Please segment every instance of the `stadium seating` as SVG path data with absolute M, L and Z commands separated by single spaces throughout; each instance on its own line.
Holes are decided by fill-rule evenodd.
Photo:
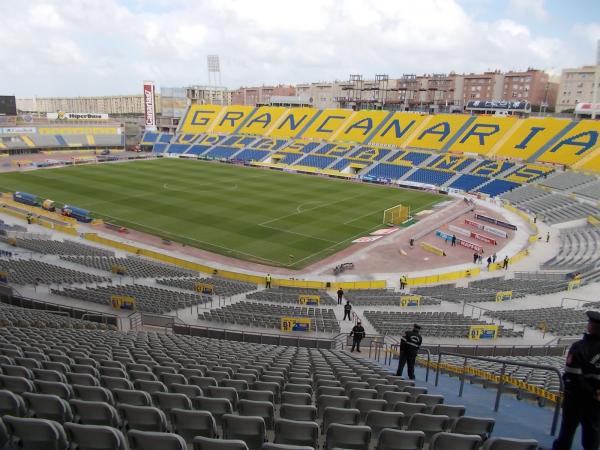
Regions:
M 515 163 L 510 162 L 506 161 L 498 161 L 484 160 L 474 168 L 470 170 L 470 173 L 477 175 L 492 177 L 496 177 L 503 172 L 508 170 L 514 167 Z
M 595 266 L 600 262 L 600 229 L 589 226 L 575 228 L 562 230 L 561 229 L 559 237 L 560 247 L 557 255 L 553 257 L 541 266 L 545 269 L 554 270 L 583 270 L 588 267 Z
M 258 303 L 241 301 L 218 309 L 213 309 L 204 313 L 199 316 L 200 320 L 215 321 L 236 324 L 244 326 L 281 329 L 281 317 L 306 317 L 311 319 L 311 331 L 330 333 L 340 333 L 339 324 L 332 309 L 327 309 L 315 307 L 297 307 Z
M 233 147 L 228 147 L 221 145 L 217 145 L 219 146 L 215 146 L 208 151 L 203 156 L 207 158 L 222 159 L 228 159 L 230 158 L 241 149 Z
M 428 167 L 433 168 L 444 170 L 452 170 L 456 172 L 459 172 L 465 169 L 476 160 L 472 158 L 460 155 L 448 154 L 444 154 L 437 157 L 432 161 L 428 165 Z
M 311 167 L 315 167 L 318 168 L 323 169 L 330 165 L 336 158 L 326 156 L 308 155 L 300 161 L 295 164 L 296 165 Z
M 106 325 L 85 320 L 75 319 L 70 317 L 42 311 L 29 309 L 0 303 L 0 310 L 1 314 L 0 323 L 1 327 L 9 327 L 64 328 L 62 329 L 72 328 L 105 329 L 111 327 Z
M 263 138 L 258 140 L 249 146 L 251 148 L 261 150 L 266 150 L 270 151 L 277 150 L 281 149 L 288 141 L 281 139 Z
M 559 307 L 553 307 L 549 308 L 527 309 L 496 311 L 490 311 L 485 313 L 491 317 L 505 321 L 526 325 L 533 328 L 544 329 L 556 335 L 564 336 L 581 335 L 584 331 L 588 320 L 584 310 L 570 309 Z
M 424 168 L 420 168 L 411 174 L 406 180 L 409 181 L 430 184 L 440 186 L 446 182 L 454 176 L 454 172 L 444 171 L 432 169 Z
M 600 200 L 600 181 L 596 181 L 585 185 L 585 186 L 577 188 L 574 192 L 576 194 L 587 199 L 590 199 L 598 201 Z
M 367 177 L 387 179 L 390 180 L 395 180 L 400 178 L 407 173 L 410 169 L 410 167 L 384 163 L 379 163 L 366 174 Z
M 355 147 L 353 144 L 325 144 L 316 150 L 313 154 L 324 155 L 335 157 L 346 156 L 350 154 Z
M 391 149 L 384 148 L 361 146 L 354 153 L 350 155 L 350 157 L 358 160 L 369 161 L 379 161 L 386 157 L 387 155 L 391 153 Z
M 168 278 L 156 279 L 157 283 L 164 285 L 187 290 L 196 291 L 198 283 L 203 283 L 212 285 L 216 295 L 228 297 L 256 290 L 258 288 L 255 284 L 239 281 L 225 279 L 217 277 L 211 278 Z
M 462 174 L 447 187 L 455 189 L 460 189 L 466 192 L 472 191 L 477 187 L 490 180 L 489 178 L 477 175 L 466 174 Z
M 498 179 L 493 179 L 493 180 L 477 189 L 478 192 L 486 194 L 492 197 L 500 195 L 508 191 L 511 191 L 516 188 L 520 186 L 519 184 L 514 182 Z
M 278 161 L 283 164 L 291 165 L 303 156 L 303 154 L 299 153 L 287 153 L 281 152 L 283 153 L 278 153 L 274 156 L 282 156 L 284 157 Z
M 432 156 L 432 154 L 423 152 L 413 151 L 407 151 L 401 150 L 388 161 L 391 163 L 398 164 L 408 166 L 414 166 L 422 164 L 427 159 Z
M 406 146 L 415 148 L 431 150 L 442 150 L 456 138 L 461 130 L 470 122 L 475 119 L 474 117 L 460 114 L 439 114 L 434 116 L 430 116 L 429 119 L 416 134 L 406 142 Z M 475 148 L 465 151 L 477 151 Z
M 570 172 L 565 172 L 557 173 L 541 181 L 539 184 L 557 190 L 568 190 L 581 187 L 586 184 L 597 180 L 596 177 L 591 176 L 580 173 L 568 171 Z
M 578 122 L 573 122 L 574 126 L 561 136 L 557 142 L 554 142 L 536 159 L 541 162 L 546 162 L 571 166 L 582 160 L 589 155 L 595 150 L 599 148 L 598 135 L 600 129 L 600 125 L 594 120 L 582 120 Z
M 122 296 L 126 296 L 134 298 L 137 309 L 141 311 L 160 314 L 166 313 L 170 311 L 204 303 L 211 301 L 209 296 L 204 295 L 180 292 L 152 287 L 143 285 L 110 285 L 91 288 L 75 288 L 53 289 L 53 294 L 82 300 L 102 305 L 111 305 L 112 295 Z
M 206 145 L 201 145 L 195 144 L 190 146 L 188 150 L 187 149 L 186 154 L 191 155 L 198 155 L 202 154 L 210 148 L 212 146 Z
M 125 258 L 119 257 L 91 256 L 83 256 L 63 255 L 60 259 L 70 262 L 105 271 L 117 273 L 116 267 L 122 275 L 139 278 L 150 277 L 154 278 L 159 277 L 183 277 L 196 275 L 196 273 L 190 270 L 178 268 L 178 267 L 131 256 Z
M 17 237 L 14 241 L 14 245 L 17 247 L 24 248 L 39 253 L 57 255 L 105 256 L 107 257 L 114 256 L 114 252 L 97 247 L 86 245 L 76 241 L 67 240 L 63 241 L 42 239 L 35 239 L 31 238 Z
M 278 303 L 299 305 L 299 297 L 302 295 L 315 295 L 320 297 L 320 305 L 326 306 L 338 304 L 329 296 L 328 292 L 315 289 L 305 289 L 282 287 L 254 292 L 246 295 L 246 298 L 253 301 L 262 301 Z
M 186 144 L 172 144 L 167 148 L 167 153 L 176 154 L 181 154 L 186 153 L 189 148 L 190 148 L 190 145 Z
M 269 153 L 269 151 L 246 148 L 236 155 L 235 158 L 237 160 L 249 162 L 250 161 L 260 161 L 264 159 Z
M 401 335 L 416 323 L 421 324 L 421 335 L 429 337 L 437 337 L 460 338 L 467 337 L 471 325 L 481 325 L 486 323 L 454 312 L 415 312 L 365 311 L 364 316 L 371 323 L 378 333 L 385 335 Z M 499 328 L 499 336 L 506 337 L 523 337 L 523 332 L 505 328 L 501 326 Z
M 23 285 L 58 284 L 87 283 L 110 281 L 110 278 L 94 275 L 86 272 L 78 271 L 50 264 L 34 259 L 30 260 L 10 258 L 12 259 L 0 259 L 0 272 L 6 272 L 8 282 L 12 284 Z
M 351 301 L 352 304 L 356 306 L 399 306 L 401 294 L 392 290 L 382 289 L 368 289 L 366 290 L 354 289 L 344 292 L 345 299 Z M 422 298 L 420 304 L 423 306 L 430 306 L 439 305 L 442 301 L 432 298 Z
M 554 168 L 537 164 L 531 164 L 529 163 L 524 165 L 519 165 L 516 169 L 505 176 L 506 180 L 515 182 L 520 183 L 529 183 L 534 181 L 542 177 L 546 177 L 554 171 Z
M 322 143 L 308 140 L 295 139 L 290 144 L 285 147 L 285 151 L 294 153 L 295 152 L 302 153 L 307 154 L 305 153 L 310 153 L 321 145 Z

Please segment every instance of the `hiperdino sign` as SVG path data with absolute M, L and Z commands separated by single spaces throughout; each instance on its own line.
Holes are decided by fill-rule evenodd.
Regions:
M 60 112 L 47 113 L 46 115 L 47 119 L 52 120 L 108 120 L 108 114 L 92 113 L 69 113 L 58 111 Z

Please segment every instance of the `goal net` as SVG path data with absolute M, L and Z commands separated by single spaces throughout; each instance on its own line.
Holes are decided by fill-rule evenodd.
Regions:
M 410 206 L 403 206 L 401 203 L 395 206 L 384 210 L 383 221 L 384 224 L 392 224 L 397 225 L 401 224 L 406 221 L 410 218 Z

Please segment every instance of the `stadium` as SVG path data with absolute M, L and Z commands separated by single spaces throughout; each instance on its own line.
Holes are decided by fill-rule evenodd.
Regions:
M 409 450 L 529 450 L 549 448 L 566 420 L 570 377 L 588 367 L 571 367 L 573 350 L 600 311 L 600 120 L 588 116 L 523 114 L 521 101 L 479 102 L 473 108 L 450 112 L 349 107 L 323 108 L 306 105 L 188 103 L 174 127 L 158 127 L 153 83 L 143 82 L 144 129 L 137 140 L 128 139 L 125 119 L 101 113 L 52 112 L 43 115 L 18 112 L 13 97 L 0 97 L 0 449 L 113 450 L 314 450 L 318 449 Z M 417 333 L 422 341 L 412 345 L 408 333 Z M 408 376 L 396 369 L 408 360 Z

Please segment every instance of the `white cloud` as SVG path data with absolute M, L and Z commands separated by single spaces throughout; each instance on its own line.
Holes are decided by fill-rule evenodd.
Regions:
M 501 15 L 485 22 L 455 0 L 421 0 L 417 2 L 350 0 L 306 0 L 302 2 L 283 2 L 279 0 L 103 0 L 28 0 L 28 8 L 21 8 L 18 0 L 0 1 L 0 14 L 4 26 L 0 28 L 0 59 L 5 62 L 0 73 L 0 85 L 4 92 L 22 95 L 84 95 L 138 92 L 143 79 L 154 79 L 160 87 L 206 83 L 206 54 L 220 54 L 223 84 L 233 86 L 340 79 L 346 79 L 350 73 L 362 73 L 366 78 L 382 72 L 396 78 L 404 73 L 468 72 L 492 69 L 524 69 L 530 66 L 541 68 L 582 64 L 591 60 L 589 49 L 582 50 L 579 41 L 540 35 L 525 19 L 535 13 L 540 18 L 547 14 L 543 0 L 530 2 L 527 16 Z M 591 23 L 569 31 L 570 35 L 579 38 L 586 34 L 598 34 L 599 24 Z M 521 1 L 511 1 L 512 12 L 525 7 Z
M 546 9 L 545 0 L 510 0 L 509 6 L 509 10 L 512 15 L 519 18 L 533 17 L 534 18 L 541 21 L 545 21 L 549 19 L 550 15 Z

